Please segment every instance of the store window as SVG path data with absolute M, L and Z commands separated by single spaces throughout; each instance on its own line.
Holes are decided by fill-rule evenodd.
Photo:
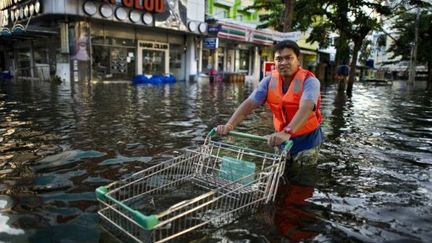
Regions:
M 165 74 L 165 51 L 157 50 L 153 50 L 143 49 L 142 52 L 143 59 L 142 63 L 142 67 L 143 73 L 148 75 L 152 75 L 159 74 L 157 75 Z
M 92 56 L 93 60 L 92 65 L 92 69 L 93 79 L 100 80 L 128 80 L 135 76 L 136 54 L 135 40 L 129 39 L 111 37 L 97 36 L 92 36 Z
M 169 73 L 169 47 L 168 43 L 163 43 L 147 41 L 140 41 L 138 45 L 138 74 L 155 75 L 163 75 Z
M 169 51 L 169 72 L 175 76 L 177 80 L 181 80 L 185 79 L 185 60 L 184 62 L 185 56 L 185 52 L 184 45 L 176 44 L 170 44 Z
M 219 72 L 223 72 L 225 68 L 224 67 L 224 62 L 225 58 L 224 53 L 225 52 L 224 47 L 219 47 L 218 50 L 218 64 L 217 69 Z
M 19 49 L 18 52 L 18 60 L 17 64 L 18 64 L 17 72 L 17 76 L 27 77 L 31 77 L 31 60 L 30 49 Z
M 248 73 L 249 67 L 249 54 L 250 54 L 249 50 L 239 50 L 239 52 L 238 59 L 239 57 L 238 64 L 239 65 L 238 68 L 241 73 L 242 72 Z
M 203 73 L 208 73 L 208 72 L 210 68 L 209 63 L 210 65 L 210 50 L 208 49 L 203 49 L 202 52 L 202 69 Z
M 47 49 L 44 48 L 34 49 L 34 62 L 37 64 L 43 64 L 48 63 L 48 53 Z

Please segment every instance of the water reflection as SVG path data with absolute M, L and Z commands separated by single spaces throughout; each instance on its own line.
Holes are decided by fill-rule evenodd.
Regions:
M 0 196 L 0 228 L 1 232 L 5 232 L 9 235 L 21 235 L 25 233 L 22 229 L 18 229 L 14 227 L 12 227 L 8 224 L 9 218 L 9 216 L 7 216 L 7 212 L 10 212 L 11 208 L 12 201 L 9 197 L 5 196 Z
M 226 121 L 235 109 L 253 89 L 256 84 L 191 83 L 160 86 L 133 86 L 123 83 L 100 83 L 85 85 L 55 85 L 43 82 L 4 83 L 0 84 L 0 229 L 0 241 L 31 242 L 44 242 L 57 240 L 91 242 L 113 240 L 99 227 L 94 189 L 171 157 L 178 155 L 177 148 L 202 144 L 204 135 L 215 125 Z M 278 242 L 286 240 L 342 241 L 346 239 L 371 242 L 391 240 L 430 241 L 432 237 L 432 151 L 432 96 L 421 87 L 409 90 L 401 82 L 390 86 L 356 85 L 352 96 L 348 97 L 334 85 L 324 85 L 322 102 L 326 139 L 322 147 L 318 166 L 311 168 L 291 168 L 274 204 L 255 215 L 243 218 L 236 223 L 196 239 L 201 242 L 247 240 L 254 242 Z M 238 128 L 243 131 L 265 135 L 273 128 L 268 108 L 260 108 Z
M 313 196 L 318 178 L 317 165 L 304 165 L 292 164 L 287 166 L 284 178 L 284 183 L 281 184 L 278 191 L 278 196 L 275 202 L 275 207 L 273 223 L 277 230 L 278 234 L 282 236 L 282 239 L 287 239 L 291 242 L 298 242 L 302 240 L 312 240 L 320 233 L 321 221 L 317 215 L 312 211 L 311 206 L 312 206 L 308 201 Z

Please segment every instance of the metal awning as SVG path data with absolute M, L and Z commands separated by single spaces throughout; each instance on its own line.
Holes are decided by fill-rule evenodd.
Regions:
M 17 25 L 10 28 L 3 28 L 3 29 L 0 33 L 0 38 L 6 40 L 28 39 L 43 38 L 48 38 L 54 36 L 59 35 L 59 29 L 56 27 L 46 27 L 34 25 L 28 25 L 26 29 L 25 29 L 20 26 Z

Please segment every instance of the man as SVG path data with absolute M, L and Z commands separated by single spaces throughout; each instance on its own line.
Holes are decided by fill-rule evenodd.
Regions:
M 318 156 L 319 147 L 323 140 L 323 134 L 321 129 L 320 96 L 320 84 L 319 80 L 315 78 L 314 74 L 301 68 L 299 59 L 300 53 L 300 49 L 296 43 L 290 40 L 286 40 L 278 43 L 273 47 L 276 69 L 272 72 L 271 76 L 265 77 L 254 91 L 237 109 L 225 125 L 218 125 L 217 130 L 218 134 L 225 135 L 236 127 L 248 114 L 261 105 L 265 103 L 269 106 L 273 114 L 273 121 L 276 132 L 267 136 L 269 146 L 279 146 L 285 141 L 291 139 L 293 142 L 293 146 L 290 151 L 291 159 L 300 162 L 316 163 Z
M 337 67 L 336 78 L 336 80 L 340 82 L 340 87 L 341 85 L 345 86 L 347 81 L 348 81 L 349 71 L 349 67 L 350 66 L 346 65 L 346 61 L 344 61 L 343 64 Z

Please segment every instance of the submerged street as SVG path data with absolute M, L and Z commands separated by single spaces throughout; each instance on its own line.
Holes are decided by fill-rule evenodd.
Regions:
M 94 191 L 99 186 L 108 184 L 163 160 L 165 156 L 183 147 L 202 144 L 205 136 L 211 128 L 226 121 L 235 109 L 252 91 L 256 83 L 211 83 L 204 81 L 166 85 L 132 85 L 128 83 L 93 83 L 86 85 L 55 84 L 41 81 L 1 81 L 0 89 L 0 241 L 11 242 L 116 242 L 99 224 L 98 205 Z M 335 83 L 321 84 L 323 121 L 325 141 L 321 149 L 318 165 L 300 167 L 293 164 L 289 169 L 287 181 L 280 186 L 276 202 L 261 210 L 255 215 L 249 215 L 232 224 L 203 235 L 199 234 L 187 239 L 199 242 L 280 242 L 283 236 L 293 241 L 300 238 L 324 242 L 358 241 L 371 242 L 390 241 L 431 242 L 432 235 L 432 95 L 425 90 L 421 81 L 413 87 L 407 87 L 405 81 L 396 81 L 389 85 L 381 86 L 356 82 L 352 97 L 339 92 Z M 265 135 L 273 130 L 269 110 L 263 107 L 240 126 L 238 130 L 254 134 Z

